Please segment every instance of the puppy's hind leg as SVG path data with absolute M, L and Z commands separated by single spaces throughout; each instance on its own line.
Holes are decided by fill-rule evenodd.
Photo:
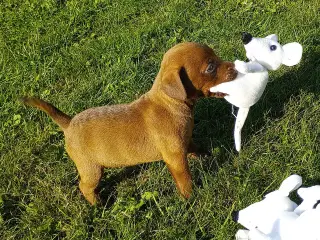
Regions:
M 80 176 L 80 180 L 79 187 L 82 193 L 86 199 L 91 205 L 95 205 L 97 202 L 97 197 L 95 193 L 95 190 L 99 183 L 102 176 L 103 168 L 99 165 L 94 164 L 90 163 L 86 162 L 88 163 L 76 164 Z
M 191 176 L 187 160 L 186 159 L 186 154 L 178 153 L 171 153 L 169 154 L 165 154 L 163 157 L 166 164 L 175 181 L 177 188 L 182 196 L 185 198 L 189 198 L 191 194 L 192 190 L 192 185 Z

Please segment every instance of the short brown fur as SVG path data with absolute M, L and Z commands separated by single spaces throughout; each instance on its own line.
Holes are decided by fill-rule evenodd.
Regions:
M 143 95 L 132 103 L 126 104 L 90 108 L 78 114 L 72 118 L 63 113 L 52 105 L 40 99 L 26 97 L 22 99 L 25 104 L 36 107 L 48 113 L 64 132 L 65 136 L 66 150 L 76 166 L 80 176 L 80 189 L 86 199 L 92 204 L 96 203 L 97 197 L 94 191 L 100 181 L 104 167 L 116 167 L 127 166 L 156 161 L 163 159 L 174 179 L 177 187 L 182 196 L 189 199 L 192 189 L 191 177 L 187 161 L 187 153 L 194 150 L 191 138 L 193 126 L 193 107 L 195 102 L 199 97 L 208 96 L 214 96 L 209 92 L 210 88 L 222 82 L 233 80 L 237 74 L 232 63 L 223 61 L 207 46 L 194 43 L 181 43 L 172 48 L 164 55 L 160 70 L 150 91 Z

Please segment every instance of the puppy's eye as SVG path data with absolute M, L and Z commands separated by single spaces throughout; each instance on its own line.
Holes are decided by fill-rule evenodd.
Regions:
M 277 46 L 275 45 L 271 45 L 270 48 L 271 51 L 275 51 L 277 48 Z
M 206 70 L 206 73 L 213 73 L 216 69 L 216 65 L 213 63 L 209 63 Z

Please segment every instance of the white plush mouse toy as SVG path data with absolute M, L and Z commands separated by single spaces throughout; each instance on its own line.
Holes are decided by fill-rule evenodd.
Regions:
M 268 194 L 265 197 L 262 201 L 255 203 L 240 211 L 233 213 L 233 220 L 239 223 L 250 231 L 239 230 L 236 236 L 236 240 L 245 239 L 251 239 L 255 240 L 266 239 L 274 239 L 274 234 L 278 234 L 274 230 L 277 226 L 277 220 L 283 212 L 293 212 L 297 205 L 296 203 L 290 200 L 289 196 L 290 192 L 294 191 L 300 187 L 302 183 L 302 178 L 298 175 L 292 175 L 284 180 L 281 185 L 279 189 Z
M 296 175 L 292 175 L 284 180 L 279 189 L 267 195 L 262 201 L 255 203 L 240 211 L 232 213 L 235 221 L 241 224 L 249 230 L 239 230 L 236 235 L 236 240 L 320 240 L 320 205 L 317 205 L 320 199 L 319 192 L 320 186 L 315 186 L 307 188 L 302 188 L 298 190 L 298 194 L 304 201 L 298 206 L 288 198 L 289 193 L 301 186 L 302 180 L 300 176 Z
M 296 208 L 294 212 L 300 216 L 296 219 L 295 225 L 298 231 L 295 231 L 296 239 L 315 240 L 320 240 L 320 185 L 310 187 L 306 188 L 301 188 L 298 190 L 298 194 L 303 200 L 301 204 Z
M 296 239 L 305 240 L 320 240 L 320 204 L 317 205 L 315 204 L 316 207 L 311 209 L 305 210 L 297 219 L 295 223 L 295 228 L 296 226 L 297 231 L 295 231 L 296 235 Z
M 211 88 L 210 91 L 216 93 L 222 93 L 226 94 L 225 99 L 235 106 L 239 108 L 237 115 L 234 132 L 235 145 L 238 152 L 241 148 L 241 130 L 246 119 L 250 108 L 253 105 L 258 101 L 263 93 L 268 81 L 268 70 L 276 70 L 283 64 L 287 66 L 292 66 L 297 64 L 300 62 L 302 55 L 302 46 L 298 43 L 295 42 L 286 44 L 282 46 L 278 41 L 277 35 L 273 34 L 263 38 L 254 38 L 251 34 L 244 32 L 242 35 L 242 39 L 246 51 L 246 55 L 250 62 L 245 62 L 237 60 L 235 62 L 235 67 L 238 71 L 238 75 L 236 79 L 232 81 L 223 83 Z
M 311 187 L 305 188 L 301 188 L 297 191 L 299 196 L 303 199 L 302 203 L 293 211 L 299 215 L 300 215 L 305 211 L 309 209 L 312 209 L 315 204 L 316 204 L 319 199 L 320 201 L 320 185 L 316 185 Z M 320 228 L 320 221 L 319 223 L 319 230 Z

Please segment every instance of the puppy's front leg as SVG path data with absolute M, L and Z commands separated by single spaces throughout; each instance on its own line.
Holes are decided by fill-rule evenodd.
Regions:
M 171 153 L 169 154 L 165 154 L 163 157 L 166 164 L 175 181 L 177 187 L 181 195 L 185 198 L 189 198 L 191 194 L 192 190 L 192 183 L 191 176 L 188 164 L 186 158 L 186 154 L 178 153 Z

